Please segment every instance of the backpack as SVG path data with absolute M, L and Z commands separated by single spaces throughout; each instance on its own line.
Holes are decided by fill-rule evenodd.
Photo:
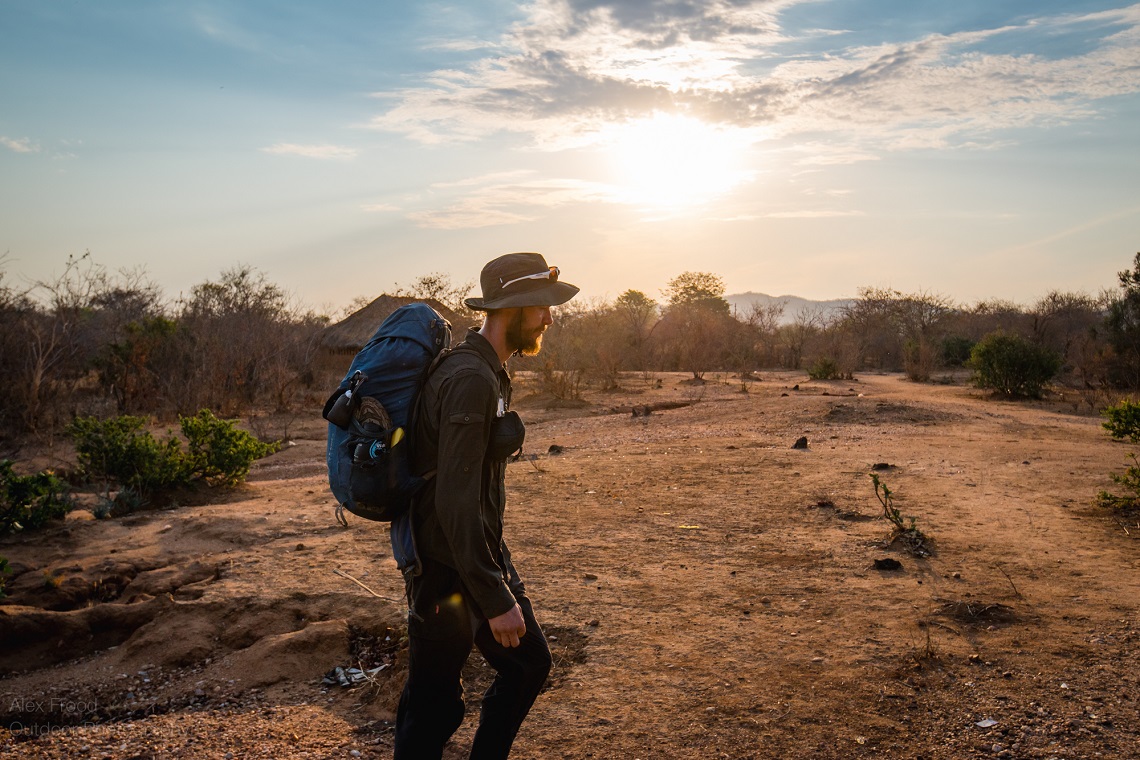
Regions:
M 410 434 L 414 425 L 414 412 L 420 390 L 435 359 L 451 342 L 451 324 L 424 302 L 402 306 L 386 318 L 369 341 L 354 358 L 344 379 L 327 401 L 322 415 L 329 423 L 326 455 L 330 488 L 337 501 L 336 520 L 347 527 L 346 511 L 365 519 L 392 522 L 392 546 L 401 570 L 415 559 L 411 537 L 409 508 L 413 496 L 428 481 L 410 473 Z

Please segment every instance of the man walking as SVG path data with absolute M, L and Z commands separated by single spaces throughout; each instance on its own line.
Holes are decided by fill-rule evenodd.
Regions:
M 413 504 L 413 525 L 421 572 L 409 581 L 409 672 L 399 704 L 395 740 L 395 760 L 436 760 L 464 717 L 460 672 L 474 645 L 498 674 L 483 698 L 480 721 L 469 756 L 474 759 L 506 758 L 520 726 L 543 685 L 552 665 L 549 649 L 503 539 L 506 458 L 522 447 L 524 428 L 510 407 L 511 386 L 505 363 L 512 354 L 537 355 L 545 329 L 552 324 L 550 307 L 570 301 L 579 288 L 558 280 L 559 271 L 536 253 L 511 253 L 495 259 L 484 267 L 480 278 L 482 297 L 467 299 L 468 307 L 486 312 L 482 328 L 469 331 L 465 339 L 436 365 L 422 391 L 414 433 L 414 471 L 433 476 Z

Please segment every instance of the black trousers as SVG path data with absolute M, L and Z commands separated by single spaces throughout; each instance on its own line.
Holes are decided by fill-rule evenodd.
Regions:
M 471 750 L 471 760 L 506 759 L 522 722 L 546 680 L 552 664 L 549 648 L 520 582 L 511 586 L 524 618 L 527 631 L 516 648 L 502 647 L 493 637 L 488 621 L 474 610 L 454 569 L 425 560 L 422 574 L 412 581 L 410 600 L 421 620 L 409 618 L 409 655 L 408 678 L 398 705 L 394 760 L 439 760 L 445 744 L 463 721 L 464 711 L 461 671 L 474 645 L 498 675 L 483 696 L 480 721 Z

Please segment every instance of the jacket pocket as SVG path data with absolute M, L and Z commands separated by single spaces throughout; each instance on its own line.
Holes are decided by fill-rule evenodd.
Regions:
M 449 414 L 448 418 L 448 422 L 454 424 L 477 424 L 481 425 L 485 419 L 485 414 L 480 412 L 471 412 L 462 411 Z

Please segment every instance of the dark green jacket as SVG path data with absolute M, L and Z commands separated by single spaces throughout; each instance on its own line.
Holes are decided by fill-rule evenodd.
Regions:
M 465 339 L 466 349 L 456 349 L 440 361 L 422 390 L 415 431 L 414 471 L 422 474 L 435 470 L 435 474 L 417 496 L 413 506 L 413 525 L 419 554 L 455 569 L 482 615 L 489 619 L 510 611 L 516 603 L 507 583 L 518 580 L 502 537 L 505 502 L 505 461 L 492 461 L 487 454 L 492 422 L 510 406 L 510 379 L 491 344 L 475 330 L 469 330 Z

